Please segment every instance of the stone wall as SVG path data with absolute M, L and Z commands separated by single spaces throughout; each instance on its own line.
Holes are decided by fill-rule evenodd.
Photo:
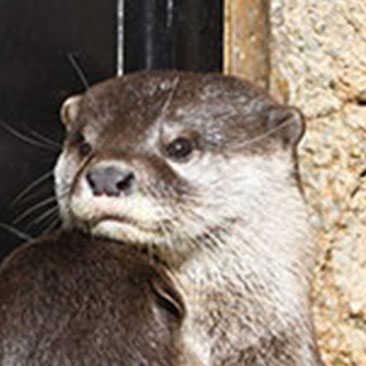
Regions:
M 366 4 L 365 0 L 272 0 L 271 9 L 272 38 L 271 43 L 271 92 L 289 103 L 300 107 L 306 115 L 308 123 L 307 133 L 300 149 L 300 164 L 307 197 L 315 213 L 313 220 L 318 229 L 319 259 L 314 290 L 315 305 L 314 310 L 320 347 L 327 366 L 366 366 L 366 360 Z

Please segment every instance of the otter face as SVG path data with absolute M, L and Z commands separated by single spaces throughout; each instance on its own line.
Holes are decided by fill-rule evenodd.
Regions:
M 293 109 L 279 105 L 265 94 L 247 83 L 234 78 L 221 75 L 168 72 L 143 72 L 111 80 L 92 87 L 83 96 L 73 97 L 66 101 L 62 109 L 62 118 L 67 128 L 67 137 L 55 170 L 56 188 L 61 216 L 66 227 L 77 227 L 94 235 L 157 248 L 169 248 L 174 241 L 174 252 L 196 249 L 197 238 L 208 237 L 218 228 L 228 230 L 239 218 L 245 223 L 262 218 L 255 216 L 253 208 L 262 205 L 264 209 L 269 205 L 274 191 L 282 191 L 284 186 L 296 186 L 296 163 L 294 157 L 295 148 L 303 133 L 304 125 L 300 113 Z

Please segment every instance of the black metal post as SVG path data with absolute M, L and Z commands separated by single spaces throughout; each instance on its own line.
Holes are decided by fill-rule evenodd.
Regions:
M 222 71 L 223 59 L 223 19 L 224 7 L 223 0 L 124 0 L 124 71 L 129 72 L 144 69 L 150 70 L 157 69 L 174 69 L 196 71 Z
M 124 44 L 125 72 L 143 69 L 164 69 L 172 68 L 174 64 L 173 40 L 175 23 L 171 21 L 171 17 L 175 18 L 172 13 L 176 9 L 170 9 L 169 6 L 170 1 L 164 0 L 124 0 L 125 7 L 124 24 Z

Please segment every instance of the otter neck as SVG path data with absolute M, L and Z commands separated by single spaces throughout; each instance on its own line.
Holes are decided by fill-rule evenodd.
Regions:
M 313 250 L 309 233 L 311 233 L 308 222 L 308 217 L 303 199 L 298 195 L 298 199 L 288 200 L 286 212 L 280 212 L 281 204 L 274 201 L 272 205 L 261 212 L 261 217 L 253 217 L 250 221 L 246 222 L 239 220 L 224 229 L 218 229 L 209 237 L 197 239 L 197 249 L 193 252 L 187 253 L 184 259 L 178 263 L 166 258 L 166 262 L 170 265 L 178 280 L 182 282 L 184 287 L 201 284 L 204 286 L 213 281 L 222 285 L 224 290 L 226 283 L 235 284 L 241 287 L 243 282 L 252 282 L 267 281 L 274 286 L 278 286 L 278 291 L 282 292 L 281 285 L 284 281 L 289 281 L 297 287 L 310 289 L 311 273 L 314 262 L 312 254 Z M 289 297 L 293 296 L 290 290 Z M 274 277 L 278 281 L 273 281 Z

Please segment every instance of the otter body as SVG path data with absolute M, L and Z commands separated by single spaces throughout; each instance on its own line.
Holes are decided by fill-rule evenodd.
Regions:
M 243 81 L 223 75 L 170 72 L 145 72 L 107 81 L 89 89 L 85 95 L 70 98 L 63 106 L 62 117 L 69 133 L 55 171 L 56 187 L 61 215 L 65 228 L 78 228 L 95 236 L 106 237 L 145 249 L 157 256 L 165 263 L 183 294 L 187 312 L 181 331 L 184 344 L 207 366 L 321 366 L 314 335 L 310 305 L 311 278 L 314 261 L 312 241 L 305 203 L 299 187 L 296 154 L 296 147 L 304 132 L 303 116 L 295 109 L 280 105 L 262 91 Z
M 56 233 L 51 236 L 42 238 L 19 249 L 5 261 L 0 270 L 0 366 L 102 366 L 175 366 L 183 364 L 180 359 L 180 329 L 184 313 L 184 307 L 180 296 L 165 273 L 133 248 L 103 240 L 94 240 L 74 232 L 72 233 Z

